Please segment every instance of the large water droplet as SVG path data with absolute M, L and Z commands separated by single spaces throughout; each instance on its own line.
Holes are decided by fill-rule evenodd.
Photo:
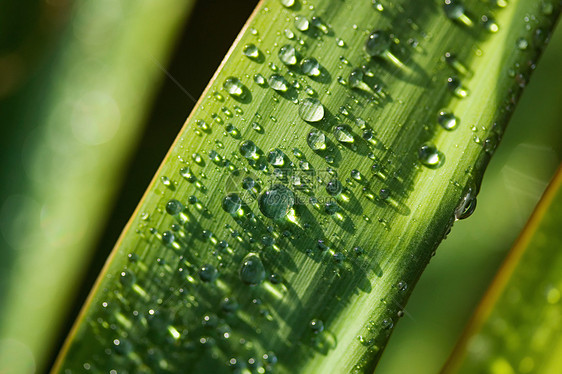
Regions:
M 318 99 L 312 98 L 307 98 L 302 100 L 299 108 L 299 114 L 302 120 L 312 123 L 320 121 L 324 118 L 324 107 L 322 103 Z
M 274 219 L 280 219 L 285 217 L 292 208 L 295 202 L 295 197 L 293 192 L 285 186 L 281 184 L 275 184 L 260 196 L 258 205 L 260 210 L 264 216 Z
M 278 54 L 279 58 L 285 65 L 292 66 L 296 65 L 298 61 L 297 52 L 295 48 L 293 46 L 289 45 L 283 45 L 285 46 L 281 47 Z
M 317 151 L 325 150 L 326 148 L 326 138 L 325 134 L 320 131 L 313 131 L 308 134 L 307 140 L 307 144 L 309 145 L 312 150 Z
M 242 201 L 240 197 L 236 194 L 234 193 L 230 193 L 232 194 L 229 194 L 224 198 L 222 202 L 222 206 L 223 210 L 230 214 L 235 214 L 240 210 L 242 205 Z
M 265 268 L 258 254 L 256 253 L 250 253 L 246 255 L 242 261 L 242 264 L 239 271 L 239 275 L 242 282 L 249 285 L 258 285 L 262 283 L 266 276 Z
M 418 151 L 418 156 L 421 163 L 425 166 L 429 168 L 434 169 L 438 168 L 444 164 L 445 158 L 444 154 L 438 151 L 434 144 L 426 143 L 420 147 Z

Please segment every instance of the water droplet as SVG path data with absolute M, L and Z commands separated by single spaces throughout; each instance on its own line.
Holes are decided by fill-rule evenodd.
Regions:
M 354 137 L 349 126 L 342 124 L 337 126 L 334 129 L 334 134 L 337 140 L 341 143 L 353 143 L 354 141 Z
M 370 34 L 364 46 L 364 48 L 368 55 L 372 57 L 380 57 L 394 64 L 399 67 L 403 68 L 404 67 L 402 63 L 390 50 L 393 41 L 391 36 L 388 32 L 381 30 L 376 30 Z
M 341 182 L 339 180 L 335 179 L 333 180 L 332 180 L 326 185 L 326 189 L 327 193 L 331 196 L 336 196 L 340 195 L 343 190 L 343 186 Z
M 302 100 L 299 108 L 299 114 L 301 118 L 305 121 L 310 122 L 317 122 L 321 121 L 324 117 L 324 107 L 321 102 L 317 99 L 313 98 L 307 98 Z
M 316 77 L 320 75 L 321 73 L 320 69 L 320 65 L 316 59 L 314 58 L 306 58 L 308 59 L 304 59 L 301 63 L 301 68 L 304 74 L 305 74 L 312 77 Z
M 284 32 L 284 34 L 286 38 L 291 40 L 294 39 L 295 35 L 292 30 L 288 29 L 285 29 Z
M 191 183 L 192 183 L 197 179 L 188 167 L 182 167 L 180 170 L 180 175 L 185 178 Z
M 529 44 L 527 40 L 524 38 L 522 37 L 517 39 L 516 44 L 517 48 L 521 50 L 525 50 L 527 49 Z
M 295 202 L 295 197 L 293 192 L 285 186 L 281 184 L 275 184 L 260 196 L 258 205 L 260 210 L 264 216 L 274 219 L 280 219 L 285 217 L 292 208 Z
M 385 55 L 384 54 L 389 51 L 392 41 L 390 34 L 388 32 L 381 30 L 376 30 L 370 34 L 368 39 L 365 45 L 365 51 L 372 57 Z
M 384 7 L 383 6 L 380 2 L 379 0 L 372 0 L 372 4 L 375 9 L 380 12 L 384 11 Z
M 283 166 L 284 164 L 284 158 L 285 156 L 283 152 L 277 148 L 271 150 L 268 154 L 268 160 L 271 165 L 278 166 Z
M 358 68 L 356 68 L 349 74 L 348 81 L 350 87 L 371 93 L 374 93 L 372 89 L 363 81 L 364 74 L 362 70 Z
M 337 46 L 342 48 L 346 46 L 346 45 L 345 41 L 339 38 L 336 38 L 336 42 Z
M 262 86 L 264 86 L 266 82 L 264 76 L 258 73 L 259 74 L 254 75 L 254 82 L 259 85 Z
M 295 26 L 298 30 L 303 31 L 303 32 L 308 30 L 310 24 L 307 18 L 299 15 L 295 17 Z
M 271 75 L 268 81 L 270 87 L 276 91 L 280 92 L 284 92 L 288 91 L 289 85 L 288 81 L 282 76 L 281 75 L 273 74 L 275 75 Z
M 476 195 L 474 187 L 468 187 L 467 191 L 460 201 L 455 211 L 455 220 L 460 220 L 465 219 L 471 216 L 476 209 L 477 201 Z
M 133 285 L 136 281 L 136 276 L 129 270 L 125 270 L 120 273 L 120 276 L 119 280 L 121 284 L 125 287 L 129 287 Z
M 499 31 L 499 26 L 495 20 L 491 17 L 487 15 L 482 15 L 481 20 L 482 24 L 487 31 L 491 33 L 495 33 Z
M 280 0 L 281 4 L 286 7 L 289 8 L 295 5 L 295 0 Z
M 165 245 L 169 245 L 173 243 L 175 239 L 175 236 L 173 232 L 169 231 L 165 231 L 162 235 L 161 239 L 163 244 Z
M 449 90 L 456 96 L 459 98 L 464 98 L 468 96 L 468 90 L 463 86 L 462 85 L 461 80 L 456 77 L 449 77 L 447 81 Z
M 160 179 L 163 185 L 167 187 L 173 186 L 172 185 L 172 183 L 170 179 L 166 176 L 162 176 Z
M 259 158 L 256 145 L 250 140 L 245 140 L 247 141 L 243 141 L 240 145 L 239 150 L 243 157 L 247 158 L 248 159 L 255 159 Z
M 285 65 L 289 66 L 293 66 L 297 64 L 298 60 L 297 52 L 295 48 L 293 46 L 289 45 L 283 45 L 285 46 L 281 47 L 278 53 L 279 58 Z
M 459 73 L 463 75 L 467 75 L 470 71 L 460 62 L 455 54 L 450 52 L 446 52 L 444 56 L 446 62 L 455 70 Z
M 425 166 L 429 168 L 434 169 L 438 168 L 444 164 L 445 158 L 444 154 L 438 151 L 434 144 L 426 143 L 420 147 L 418 151 L 418 157 L 421 163 Z
M 362 176 L 359 170 L 355 169 L 353 169 L 350 174 L 352 178 L 358 181 L 362 180 Z
M 211 282 L 215 280 L 218 275 L 218 271 L 217 270 L 213 265 L 207 264 L 200 268 L 199 273 L 198 272 L 200 279 L 204 282 Z
M 316 16 L 313 16 L 311 20 L 311 24 L 322 32 L 322 33 L 327 34 L 329 33 L 329 28 L 321 18 Z
M 446 130 L 452 131 L 452 130 L 456 129 L 460 121 L 457 118 L 452 112 L 450 112 L 442 110 L 438 113 L 437 120 L 440 126 L 441 126 Z
M 250 44 L 245 45 L 243 49 L 243 54 L 249 58 L 254 60 L 259 58 L 260 54 L 260 52 L 258 48 L 255 44 L 250 43 Z
M 242 204 L 242 200 L 241 199 L 237 194 L 233 193 L 226 195 L 222 202 L 222 207 L 224 211 L 228 213 L 233 215 L 238 213 L 238 212 L 241 208 Z
M 333 215 L 337 213 L 339 211 L 339 207 L 337 203 L 334 201 L 330 201 L 326 203 L 325 202 L 324 209 L 325 213 L 329 215 Z
M 177 200 L 173 199 L 170 199 L 166 205 L 166 212 L 171 215 L 174 216 L 180 213 L 184 208 L 182 203 Z
M 469 27 L 473 24 L 472 20 L 466 15 L 464 5 L 460 1 L 456 0 L 444 0 L 443 8 L 447 17 L 452 20 L 460 23 L 465 25 Z
M 308 134 L 307 140 L 307 144 L 311 147 L 310 148 L 315 151 L 325 150 L 326 148 L 326 138 L 325 134 L 320 131 L 313 131 Z
M 315 318 L 310 321 L 309 325 L 311 329 L 314 333 L 321 333 L 324 329 L 324 325 L 322 320 L 318 319 Z
M 265 268 L 258 254 L 256 253 L 250 253 L 245 256 L 242 262 L 239 272 L 240 279 L 243 283 L 254 286 L 262 283 L 266 276 Z
M 243 99 L 246 95 L 246 89 L 245 87 L 239 79 L 235 77 L 230 77 L 225 80 L 223 86 L 228 93 L 233 97 Z

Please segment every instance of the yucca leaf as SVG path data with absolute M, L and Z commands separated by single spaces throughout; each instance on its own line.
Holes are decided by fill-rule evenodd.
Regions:
M 56 347 L 57 338 L 71 309 L 100 232 L 109 214 L 108 210 L 123 176 L 123 167 L 136 143 L 154 89 L 163 77 L 155 60 L 166 61 L 176 30 L 193 4 L 192 0 L 136 1 L 95 1 L 67 2 L 15 2 L 18 12 L 3 11 L 2 16 L 14 21 L 4 23 L 2 36 L 7 38 L 15 33 L 30 34 L 7 58 L 6 81 L 21 80 L 12 88 L 11 97 L 4 97 L 0 104 L 7 145 L 2 147 L 2 186 L 2 205 L 0 215 L 0 297 L 2 308 L 0 315 L 0 372 L 22 373 L 45 370 Z M 56 24 L 62 31 L 48 45 L 44 45 L 46 35 Z M 39 20 L 20 25 L 24 13 L 34 20 L 35 5 L 39 10 Z M 17 71 L 28 68 L 28 76 L 22 77 Z
M 471 214 L 484 168 L 497 145 L 515 103 L 557 17 L 560 7 L 515 0 L 504 8 L 478 1 L 461 3 L 418 2 L 270 1 L 262 1 L 183 129 L 119 241 L 54 370 L 209 372 L 241 371 L 316 372 L 365 372 L 373 369 L 412 289 L 435 249 L 454 222 Z

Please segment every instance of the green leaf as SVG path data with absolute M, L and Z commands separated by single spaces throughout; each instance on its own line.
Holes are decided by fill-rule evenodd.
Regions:
M 515 0 L 503 9 L 477 1 L 467 2 L 465 12 L 452 12 L 435 1 L 382 3 L 333 1 L 301 2 L 262 1 L 184 127 L 120 239 L 62 353 L 55 370 L 81 371 L 85 365 L 93 370 L 223 372 L 246 368 L 260 372 L 273 368 L 280 372 L 365 372 L 373 369 L 413 287 L 437 246 L 456 220 L 471 214 L 482 175 L 528 76 L 559 13 L 558 5 L 546 10 L 542 4 Z M 475 15 L 494 15 L 500 30 L 490 32 Z
M 155 60 L 165 61 L 170 51 L 175 33 L 194 1 L 173 0 L 157 1 L 97 1 L 37 2 L 36 7 L 17 4 L 23 14 L 3 12 L 13 23 L 2 23 L 2 37 L 21 33 L 27 35 L 6 57 L 6 79 L 11 82 L 10 91 L 0 82 L 0 102 L 6 146 L 2 146 L 2 160 L 8 167 L 1 170 L 2 208 L 0 214 L 0 299 L 3 303 L 0 318 L 0 371 L 15 372 L 44 371 L 49 364 L 60 330 L 73 306 L 72 302 L 92 256 L 92 251 L 109 213 L 108 208 L 123 177 L 123 168 L 141 130 L 142 121 L 157 86 L 163 76 Z M 40 17 L 36 22 L 33 16 L 36 10 Z
M 507 373 L 525 372 L 544 373 L 553 373 L 562 371 L 562 344 L 559 337 L 562 328 L 560 300 L 562 280 L 560 274 L 562 259 L 560 252 L 562 241 L 559 227 L 562 214 L 562 169 L 561 168 L 543 196 L 536 209 L 501 268 L 445 367 L 444 373 L 472 373 L 476 372 Z

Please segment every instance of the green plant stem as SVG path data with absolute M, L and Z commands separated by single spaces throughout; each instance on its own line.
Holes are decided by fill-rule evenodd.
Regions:
M 500 30 L 488 35 L 476 17 L 470 29 L 446 17 L 439 3 L 401 1 L 384 4 L 384 11 L 375 10 L 371 2 L 311 1 L 284 8 L 279 1 L 263 1 L 237 40 L 175 142 L 113 252 L 58 361 L 55 371 L 78 370 L 85 365 L 98 370 L 151 371 L 230 372 L 230 367 L 268 371 L 272 351 L 279 358 L 274 370 L 284 373 L 369 372 L 374 368 L 412 289 L 435 250 L 452 225 L 459 202 L 476 194 L 485 168 L 500 139 L 514 105 L 545 43 L 542 37 L 551 30 L 560 11 L 558 4 L 546 11 L 538 2 L 512 1 L 504 10 L 476 1 L 466 3 L 471 15 L 494 13 Z M 275 220 L 268 218 L 256 200 L 241 189 L 243 177 L 252 177 L 259 187 L 256 197 L 271 189 L 271 184 L 285 184 L 303 200 L 293 207 L 294 212 Z M 316 172 L 310 192 L 275 176 L 274 166 L 266 162 L 269 149 L 278 148 L 286 155 L 285 167 L 299 174 L 305 159 Z M 285 43 L 295 47 L 303 59 L 313 57 L 321 63 L 323 74 L 311 79 L 299 67 L 286 67 L 278 54 Z M 309 197 L 326 198 L 326 181 L 338 177 L 347 189 L 338 202 L 341 214 L 329 215 L 309 202 Z M 378 29 L 391 31 L 390 58 L 369 57 L 363 48 L 371 32 Z M 280 275 L 281 284 L 259 278 L 254 287 L 244 283 L 248 255 L 259 256 L 267 274 Z M 298 109 L 307 97 L 319 98 L 326 112 L 318 123 L 307 123 Z M 423 143 L 432 142 L 445 157 L 442 167 L 426 168 L 417 157 Z M 222 206 L 226 194 L 237 191 L 244 199 L 243 215 L 226 213 Z M 443 107 L 455 113 L 461 123 L 455 131 L 446 131 L 435 122 Z M 308 133 L 320 130 L 327 135 L 326 151 L 309 149 Z M 291 87 L 280 93 L 271 88 L 281 81 L 274 77 L 264 84 L 254 83 L 255 76 L 282 75 Z M 354 144 L 337 144 L 343 137 L 334 128 L 343 123 L 350 126 Z M 243 140 L 254 142 L 263 154 L 248 162 L 248 144 L 240 151 Z M 363 141 L 358 118 L 374 131 L 375 144 Z M 173 198 L 186 207 L 182 214 L 166 214 L 166 207 Z M 456 54 L 464 69 L 448 66 L 443 57 L 447 51 Z M 469 94 L 448 88 L 447 80 L 457 75 Z M 354 68 L 364 72 L 363 85 L 350 87 Z M 228 92 L 228 77 L 237 77 L 245 88 Z M 298 15 L 312 21 L 304 32 L 299 31 Z M 240 308 L 233 310 L 224 307 L 224 299 L 236 300 Z M 350 177 L 355 168 L 363 177 L 358 182 Z M 261 52 L 252 56 L 250 43 L 255 44 Z M 533 14 L 532 23 L 524 19 Z

